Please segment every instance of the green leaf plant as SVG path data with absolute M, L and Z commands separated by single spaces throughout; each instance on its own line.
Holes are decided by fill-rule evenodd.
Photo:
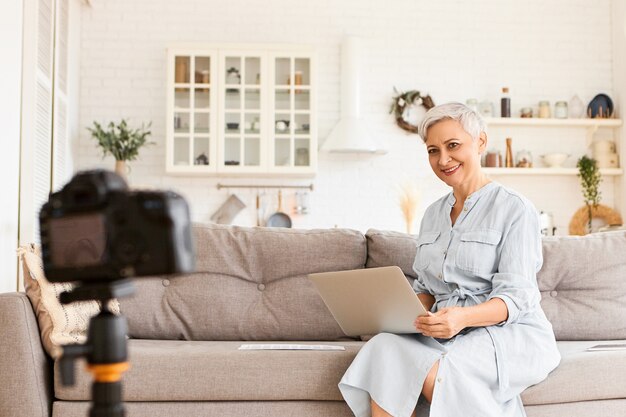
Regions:
M 133 129 L 129 127 L 125 119 L 122 119 L 120 123 L 116 125 L 113 121 L 109 123 L 106 130 L 97 122 L 93 121 L 93 127 L 86 128 L 96 140 L 103 153 L 103 158 L 110 154 L 118 161 L 128 161 L 137 160 L 139 149 L 146 145 L 156 144 L 153 142 L 148 142 L 147 139 L 151 132 L 150 130 L 151 122 L 145 127 L 143 122 L 141 128 Z
M 592 221 L 592 207 L 597 207 L 601 199 L 601 193 L 599 190 L 599 185 L 602 180 L 601 175 L 594 158 L 590 158 L 585 155 L 578 160 L 577 165 L 579 171 L 578 175 L 581 181 L 582 191 L 585 203 L 588 209 L 588 230 L 591 231 Z

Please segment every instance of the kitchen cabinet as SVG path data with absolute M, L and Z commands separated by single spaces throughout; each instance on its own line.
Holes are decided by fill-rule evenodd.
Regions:
M 167 102 L 166 169 L 171 174 L 221 175 L 314 176 L 317 165 L 317 143 L 315 51 L 311 47 L 287 45 L 203 45 L 190 47 L 177 46 L 168 49 Z

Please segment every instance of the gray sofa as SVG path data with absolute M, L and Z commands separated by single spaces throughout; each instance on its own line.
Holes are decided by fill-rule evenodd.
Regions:
M 129 417 L 180 416 L 352 416 L 336 385 L 364 342 L 345 337 L 308 280 L 306 273 L 398 264 L 411 281 L 415 273 L 411 269 L 417 237 L 399 233 L 370 230 L 365 236 L 355 231 L 339 229 L 317 230 L 296 230 L 207 225 L 196 225 L 197 273 L 177 277 L 136 279 L 137 291 L 133 297 L 120 300 L 121 311 L 128 318 L 131 370 L 124 375 L 124 395 Z M 580 237 L 544 238 L 544 265 L 538 277 L 544 310 L 555 328 L 563 362 L 546 380 L 521 394 L 529 417 L 626 416 L 626 351 L 585 352 L 586 348 L 602 341 L 626 340 L 626 232 L 612 232 Z M 42 348 L 37 322 L 28 298 L 22 293 L 0 294 L 0 416 L 85 416 L 88 409 L 90 378 L 79 364 L 76 386 L 62 387 L 55 367 Z M 238 351 L 241 341 L 318 341 L 345 346 L 345 351 Z

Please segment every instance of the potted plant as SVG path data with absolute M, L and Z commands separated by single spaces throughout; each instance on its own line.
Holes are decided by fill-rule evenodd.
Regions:
M 116 125 L 113 121 L 109 123 L 106 130 L 96 121 L 93 122 L 93 127 L 87 127 L 93 138 L 97 140 L 99 146 L 103 153 L 103 158 L 110 154 L 116 159 L 115 172 L 126 179 L 127 168 L 126 161 L 131 161 L 137 159 L 139 150 L 143 145 L 154 144 L 154 142 L 148 142 L 147 139 L 151 132 L 148 128 L 152 125 L 149 123 L 146 127 L 142 124 L 141 128 L 133 129 L 129 127 L 125 119 L 122 119 L 120 123 Z
M 601 175 L 595 160 L 584 155 L 578 160 L 577 165 L 579 172 L 578 176 L 581 180 L 582 191 L 584 199 L 585 205 L 575 212 L 569 226 L 569 232 L 573 235 L 583 235 L 592 232 L 592 219 L 596 218 L 603 220 L 608 225 L 622 225 L 621 215 L 613 209 L 607 206 L 599 204 L 601 199 L 601 193 L 599 189 L 599 185 L 602 180 Z

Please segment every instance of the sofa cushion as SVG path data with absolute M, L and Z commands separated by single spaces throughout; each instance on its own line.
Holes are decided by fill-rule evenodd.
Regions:
M 128 318 L 130 337 L 149 339 L 216 340 L 336 340 L 345 336 L 306 275 L 310 273 L 363 268 L 366 260 L 366 244 L 364 236 L 360 232 L 342 229 L 312 230 L 299 230 L 276 228 L 248 228 L 222 225 L 196 224 L 193 228 L 197 260 L 195 273 L 172 277 L 145 278 L 135 280 L 137 290 L 134 296 L 120 300 L 121 310 Z
M 626 270 L 626 231 L 617 231 L 579 236 L 551 237 L 543 239 L 543 252 L 544 262 L 537 278 L 542 297 L 542 307 L 553 326 L 557 340 L 626 339 Z
M 239 351 L 240 342 L 130 340 L 128 345 L 131 368 L 124 376 L 123 383 L 124 401 L 170 401 L 313 400 L 338 401 L 342 398 L 337 386 L 343 374 L 364 342 L 350 341 L 324 343 L 345 346 L 345 351 Z M 76 385 L 66 388 L 59 382 L 58 361 L 55 365 L 55 397 L 62 400 L 90 400 L 90 376 L 81 365 L 77 366 Z
M 70 291 L 74 288 L 74 284 L 66 282 L 58 283 L 50 283 L 45 276 L 41 254 L 41 248 L 34 244 L 19 246 L 17 253 L 22 262 L 23 277 L 26 294 L 30 300 L 37 317 L 42 343 L 46 351 L 51 357 L 55 358 L 61 354 L 61 346 L 66 344 L 81 343 L 86 342 L 89 319 L 100 311 L 100 303 L 94 300 L 77 302 L 66 304 L 61 304 L 59 297 L 61 293 Z M 108 304 L 110 311 L 119 314 L 119 302 L 113 298 Z
M 131 368 L 123 377 L 125 401 L 168 401 L 323 400 L 342 400 L 337 384 L 363 344 L 355 341 L 325 342 L 344 346 L 346 351 L 239 351 L 240 342 L 160 341 L 154 340 L 129 340 Z M 561 364 L 546 380 L 526 390 L 521 396 L 525 405 L 551 404 L 565 402 L 622 398 L 626 397 L 626 351 L 586 352 L 586 348 L 601 343 L 617 343 L 613 341 L 567 341 L 557 343 L 562 356 Z M 82 366 L 77 367 L 77 380 L 73 388 L 60 385 L 57 363 L 55 369 L 55 397 L 62 400 L 89 400 L 91 379 Z
M 549 376 L 546 380 L 525 390 L 522 395 L 523 404 L 528 405 L 549 404 L 608 399 L 626 398 L 626 350 L 616 351 L 602 351 L 588 352 L 586 349 L 597 344 L 610 343 L 626 343 L 626 340 L 618 341 L 611 340 L 607 341 L 560 341 L 556 343 L 562 356 L 561 363 Z
M 388 266 L 399 266 L 412 283 L 416 276 L 413 270 L 413 263 L 415 258 L 417 247 L 417 235 L 412 235 L 404 233 L 391 231 L 382 231 L 374 229 L 369 229 L 366 234 L 367 244 L 367 258 L 366 267 L 370 268 Z

